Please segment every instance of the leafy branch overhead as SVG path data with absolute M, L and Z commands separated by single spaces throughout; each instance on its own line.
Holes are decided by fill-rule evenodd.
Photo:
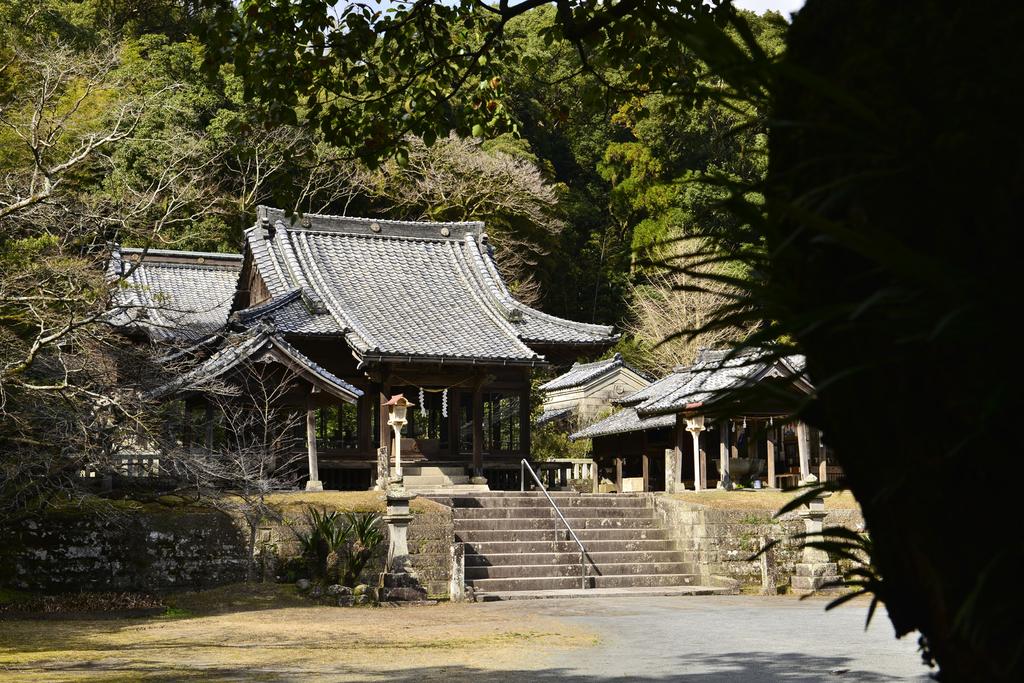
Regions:
M 581 70 L 595 76 L 596 81 L 583 95 L 590 101 L 654 91 L 705 93 L 712 91 L 696 77 L 708 64 L 719 75 L 714 91 L 764 97 L 758 71 L 737 68 L 765 55 L 743 22 L 735 22 L 731 5 L 688 0 L 656 4 L 637 0 L 623 0 L 614 4 L 542 0 L 488 4 L 478 0 L 398 2 L 384 6 L 360 2 L 340 4 L 326 0 L 245 0 L 238 10 L 224 3 L 208 36 L 214 60 L 231 61 L 244 83 L 246 96 L 263 101 L 271 118 L 291 124 L 303 118 L 316 126 L 332 144 L 351 149 L 371 165 L 392 154 L 405 159 L 405 135 L 418 135 L 428 146 L 452 132 L 464 137 L 482 137 L 517 128 L 505 101 L 507 93 L 503 78 L 509 67 L 519 65 L 542 78 L 546 64 L 522 55 L 509 38 L 509 23 L 530 11 L 553 4 L 557 18 L 541 33 L 546 44 L 565 42 L 576 52 Z

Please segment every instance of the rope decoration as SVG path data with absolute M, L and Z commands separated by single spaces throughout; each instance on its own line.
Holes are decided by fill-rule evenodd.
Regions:
M 418 387 L 419 397 L 419 406 L 421 415 L 426 415 L 428 411 L 426 404 L 425 397 L 426 392 L 436 393 L 440 392 L 442 394 L 441 411 L 441 416 L 447 418 L 448 416 L 448 397 L 449 387 L 445 387 L 442 389 L 427 389 L 423 387 Z

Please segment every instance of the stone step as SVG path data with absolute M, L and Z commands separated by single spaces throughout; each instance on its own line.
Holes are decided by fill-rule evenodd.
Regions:
M 407 487 L 418 487 L 432 486 L 437 487 L 458 484 L 468 484 L 470 481 L 470 476 L 462 474 L 450 476 L 446 475 L 411 475 L 404 472 L 404 485 Z
M 468 530 L 508 531 L 526 529 L 564 529 L 565 525 L 556 516 L 544 517 L 477 519 L 454 519 L 455 531 Z M 634 518 L 623 518 L 594 517 L 590 518 L 575 518 L 567 519 L 570 527 L 575 531 L 587 529 L 609 529 L 613 528 L 638 530 L 654 528 L 655 524 L 654 517 Z
M 523 518 L 557 518 L 558 514 L 554 508 L 546 507 L 469 508 L 455 508 L 452 515 L 455 520 L 502 519 Z M 652 508 L 617 507 L 563 507 L 561 511 L 562 516 L 572 524 L 577 519 L 607 518 L 612 519 L 632 519 L 653 518 L 654 512 Z
M 453 496 L 451 500 L 452 507 L 456 510 L 469 509 L 512 508 L 551 508 L 550 502 L 544 496 Z M 561 509 L 572 508 L 649 508 L 649 501 L 643 497 L 629 496 L 596 496 L 584 495 L 582 496 L 564 496 L 557 498 L 556 502 Z
M 477 542 L 466 543 L 466 556 L 468 565 L 470 557 L 481 555 L 493 556 L 498 555 L 557 554 L 578 554 L 578 546 L 572 541 L 552 541 L 548 540 L 532 541 L 503 541 Z M 675 541 L 668 539 L 627 539 L 585 540 L 581 538 L 588 552 L 593 553 L 649 552 L 670 551 L 680 554 L 680 559 L 684 561 L 695 561 L 683 552 L 676 550 Z
M 525 529 L 456 529 L 456 535 L 459 541 L 475 544 L 494 542 L 514 542 L 518 541 L 543 542 L 571 541 L 570 535 L 562 528 L 549 527 L 545 528 L 534 527 Z M 667 530 L 659 528 L 600 528 L 598 529 L 575 529 L 578 538 L 589 548 L 591 543 L 598 541 L 613 541 L 618 542 L 652 540 L 668 540 Z
M 574 551 L 519 553 L 515 552 L 505 553 L 466 553 L 465 562 L 467 567 L 490 566 L 533 565 L 554 565 L 579 563 L 579 548 Z M 601 566 L 609 564 L 660 562 L 683 562 L 682 555 L 678 550 L 654 550 L 638 551 L 618 550 L 601 552 L 587 548 L 589 561 Z
M 410 485 L 406 482 L 405 487 L 407 492 L 414 493 L 418 496 L 431 500 L 443 499 L 446 494 L 450 495 L 452 492 L 467 493 L 486 492 L 489 487 L 485 484 L 454 484 L 446 486 L 435 486 L 437 485 L 426 486 Z
M 472 580 L 522 578 L 580 577 L 581 567 L 578 561 L 574 564 L 514 565 L 492 566 L 466 566 L 465 577 L 467 581 Z M 587 562 L 587 576 L 621 576 L 694 574 L 692 565 L 679 562 L 615 563 L 596 566 Z
M 403 467 L 403 475 L 408 476 L 468 476 L 466 467 L 462 466 L 446 466 L 424 465 L 408 465 Z
M 466 580 L 467 585 L 479 590 L 488 592 L 497 591 L 532 591 L 581 588 L 581 579 L 578 575 L 557 577 L 502 578 Z M 588 576 L 588 584 L 594 588 L 657 587 L 699 585 L 699 576 L 692 574 L 629 574 L 627 575 L 614 575 Z
M 595 588 L 583 589 L 578 586 L 566 589 L 501 591 L 486 592 L 478 589 L 474 597 L 477 602 L 512 600 L 604 598 L 652 597 L 699 596 L 735 594 L 737 589 L 692 584 L 687 586 L 643 587 Z

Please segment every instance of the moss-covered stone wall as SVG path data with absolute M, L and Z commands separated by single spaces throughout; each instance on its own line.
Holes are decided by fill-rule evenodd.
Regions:
M 780 588 L 788 587 L 801 553 L 800 541 L 792 538 L 805 530 L 804 520 L 794 511 L 775 519 L 772 511 L 754 508 L 747 509 L 723 508 L 686 501 L 666 494 L 654 494 L 653 498 L 658 515 L 667 528 L 671 530 L 685 557 L 700 568 L 702 584 L 727 585 L 734 581 L 740 588 L 762 586 L 762 561 L 749 559 L 761 548 L 762 539 L 767 542 L 780 540 L 769 555 L 769 570 Z M 824 526 L 841 526 L 858 531 L 864 531 L 863 519 L 858 508 L 828 509 Z
M 89 510 L 56 511 L 39 519 L 24 521 L 15 529 L 5 530 L 0 551 L 0 583 L 16 589 L 53 593 L 73 591 L 136 591 L 151 592 L 189 588 L 203 588 L 242 580 L 245 574 L 246 539 L 232 519 L 224 513 L 210 510 Z

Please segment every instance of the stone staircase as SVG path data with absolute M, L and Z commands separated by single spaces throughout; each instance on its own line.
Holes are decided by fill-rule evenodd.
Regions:
M 544 591 L 582 588 L 579 549 L 542 492 L 488 492 L 465 495 L 453 495 L 443 502 L 451 502 L 456 540 L 465 543 L 465 581 L 479 600 L 491 595 Z M 686 560 L 666 530 L 660 527 L 648 497 L 641 494 L 579 494 L 572 492 L 550 492 L 567 521 L 588 551 L 587 568 L 588 588 L 660 588 L 694 586 L 700 582 L 694 565 Z
M 489 490 L 487 485 L 475 485 L 470 483 L 470 478 L 464 466 L 410 465 L 405 465 L 403 469 L 404 484 L 407 491 L 423 495 L 440 494 L 485 492 Z

